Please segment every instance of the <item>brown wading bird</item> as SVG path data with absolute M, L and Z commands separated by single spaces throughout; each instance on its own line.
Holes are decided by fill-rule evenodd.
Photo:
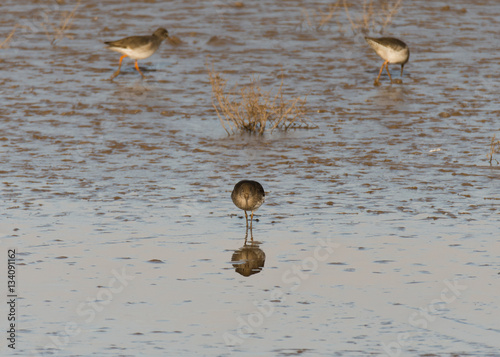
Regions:
M 160 46 L 163 40 L 168 38 L 168 31 L 163 28 L 159 28 L 150 36 L 133 36 L 118 40 L 117 41 L 105 42 L 109 49 L 116 51 L 123 54 L 120 58 L 118 70 L 113 74 L 110 80 L 114 79 L 120 72 L 122 61 L 125 57 L 129 57 L 135 60 L 135 68 L 141 75 L 143 79 L 144 77 L 138 66 L 138 60 L 148 58 L 156 52 Z
M 401 64 L 401 78 L 403 74 L 403 69 L 404 65 L 408 62 L 410 54 L 409 47 L 402 41 L 398 39 L 394 38 L 385 37 L 381 38 L 375 38 L 365 37 L 365 39 L 370 46 L 384 61 L 381 67 L 377 78 L 374 83 L 375 85 L 379 85 L 379 79 L 385 66 L 390 79 L 392 84 L 393 81 L 389 71 L 388 65 L 389 63 L 396 64 Z
M 236 184 L 232 192 L 231 197 L 234 204 L 239 208 L 245 211 L 246 225 L 248 230 L 248 218 L 247 211 L 251 211 L 251 218 L 250 229 L 252 229 L 252 225 L 254 212 L 256 210 L 264 203 L 265 199 L 265 193 L 263 188 L 261 184 L 255 181 L 247 180 L 242 180 Z

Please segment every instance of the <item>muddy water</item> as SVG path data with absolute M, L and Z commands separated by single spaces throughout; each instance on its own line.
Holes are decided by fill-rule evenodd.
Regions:
M 499 237 L 499 165 L 490 166 L 486 157 L 492 135 L 499 132 L 497 29 L 500 7 L 497 1 L 467 2 L 407 1 L 383 34 L 404 38 L 412 50 L 401 84 L 391 85 L 384 74 L 379 87 L 372 86 L 382 61 L 368 48 L 360 34 L 353 34 L 343 11 L 319 29 L 313 11 L 326 10 L 328 3 L 299 1 L 243 3 L 185 1 L 84 4 L 77 11 L 69 35 L 52 46 L 45 32 L 72 4 L 6 1 L 0 26 L 4 39 L 16 23 L 21 23 L 8 48 L 1 49 L 1 212 L 2 260 L 9 246 L 18 250 L 19 275 L 18 337 L 16 350 L 3 349 L 11 355 L 113 356 L 340 355 L 499 355 L 498 328 Z M 233 84 L 258 74 L 263 86 L 277 87 L 283 72 L 285 94 L 308 97 L 311 119 L 319 128 L 267 134 L 227 136 L 212 109 L 206 64 L 213 64 Z M 134 34 L 149 34 L 161 25 L 183 41 L 180 45 L 165 43 L 153 57 L 139 62 L 148 79 L 142 81 L 130 60 L 123 61 L 122 74 L 112 82 L 106 80 L 116 69 L 119 55 L 104 48 L 102 42 Z M 257 212 L 252 234 L 256 244 L 244 246 L 245 224 L 241 213 L 229 199 L 233 185 L 244 177 L 260 181 L 267 192 L 267 201 Z M 246 277 L 233 257 L 243 251 L 262 271 Z M 360 8 L 350 8 L 353 19 L 360 14 Z M 399 66 L 392 66 L 394 77 L 399 78 Z

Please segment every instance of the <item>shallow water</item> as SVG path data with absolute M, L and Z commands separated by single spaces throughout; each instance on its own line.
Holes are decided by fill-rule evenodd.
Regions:
M 329 2 L 261 2 L 238 7 L 226 2 L 135 2 L 80 5 L 67 37 L 51 46 L 42 25 L 59 21 L 59 12 L 71 10 L 71 4 L 7 1 L 0 26 L 4 39 L 16 23 L 21 23 L 8 48 L 1 49 L 1 177 L 2 191 L 1 230 L 2 260 L 9 246 L 18 250 L 19 331 L 16 351 L 1 347 L 8 355 L 115 356 L 247 355 L 276 356 L 303 355 L 339 356 L 500 355 L 498 317 L 500 164 L 489 165 L 487 156 L 492 135 L 499 132 L 497 29 L 500 6 L 495 0 L 476 3 L 407 1 L 383 34 L 403 38 L 412 50 L 401 84 L 391 85 L 385 73 L 378 88 L 372 85 L 382 62 L 359 35 L 353 35 L 343 10 L 319 30 L 305 20 L 304 11 L 325 10 Z M 206 63 L 223 72 L 231 83 L 242 83 L 255 74 L 270 88 L 278 87 L 283 72 L 286 95 L 306 96 L 311 110 L 308 118 L 319 128 L 266 134 L 226 136 L 211 105 Z M 260 181 L 267 192 L 266 202 L 257 212 L 252 234 L 265 258 L 263 270 L 248 277 L 234 271 L 233 253 L 244 246 L 245 222 L 230 198 L 232 186 L 243 177 Z M 161 25 L 183 41 L 178 47 L 165 42 L 154 57 L 138 62 L 148 78 L 141 80 L 131 61 L 124 60 L 121 75 L 109 82 L 120 57 L 101 43 L 133 34 L 149 34 Z M 394 77 L 399 79 L 399 66 L 390 66 Z M 353 7 L 351 17 L 361 9 Z M 0 285 L 6 286 L 4 273 Z

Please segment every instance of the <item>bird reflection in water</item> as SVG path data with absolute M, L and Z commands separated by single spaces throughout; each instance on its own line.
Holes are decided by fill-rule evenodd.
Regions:
M 252 240 L 248 245 L 247 240 L 247 234 L 245 240 L 244 246 L 243 246 L 235 251 L 232 256 L 231 261 L 236 272 L 243 276 L 247 277 L 259 273 L 263 269 L 265 261 L 265 254 L 263 250 L 259 248 L 260 242 L 254 241 Z

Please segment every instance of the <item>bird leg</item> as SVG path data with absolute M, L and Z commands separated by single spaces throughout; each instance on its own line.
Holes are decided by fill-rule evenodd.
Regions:
M 127 55 L 123 55 L 120 57 L 118 70 L 111 76 L 110 80 L 112 80 L 117 76 L 119 75 L 121 67 L 122 61 L 126 56 L 127 58 Z
M 253 242 L 253 232 L 252 228 L 253 220 L 253 210 L 251 213 L 251 221 L 250 225 L 251 239 Z
M 139 61 L 135 60 L 135 67 L 137 71 L 141 74 L 142 78 L 145 78 L 144 74 L 141 72 L 138 66 L 138 62 Z
M 379 72 L 378 76 L 374 82 L 375 85 L 378 85 L 379 83 L 379 79 L 381 75 L 385 65 L 389 62 L 387 61 L 385 61 L 382 65 Z
M 248 224 L 247 216 L 246 218 L 246 225 L 245 240 L 245 246 L 247 242 L 247 240 L 249 227 Z M 246 212 L 245 210 L 245 214 L 246 216 Z
M 385 61 L 385 66 L 391 82 L 392 85 L 393 82 L 392 77 L 391 77 L 388 66 L 389 62 L 387 61 Z

